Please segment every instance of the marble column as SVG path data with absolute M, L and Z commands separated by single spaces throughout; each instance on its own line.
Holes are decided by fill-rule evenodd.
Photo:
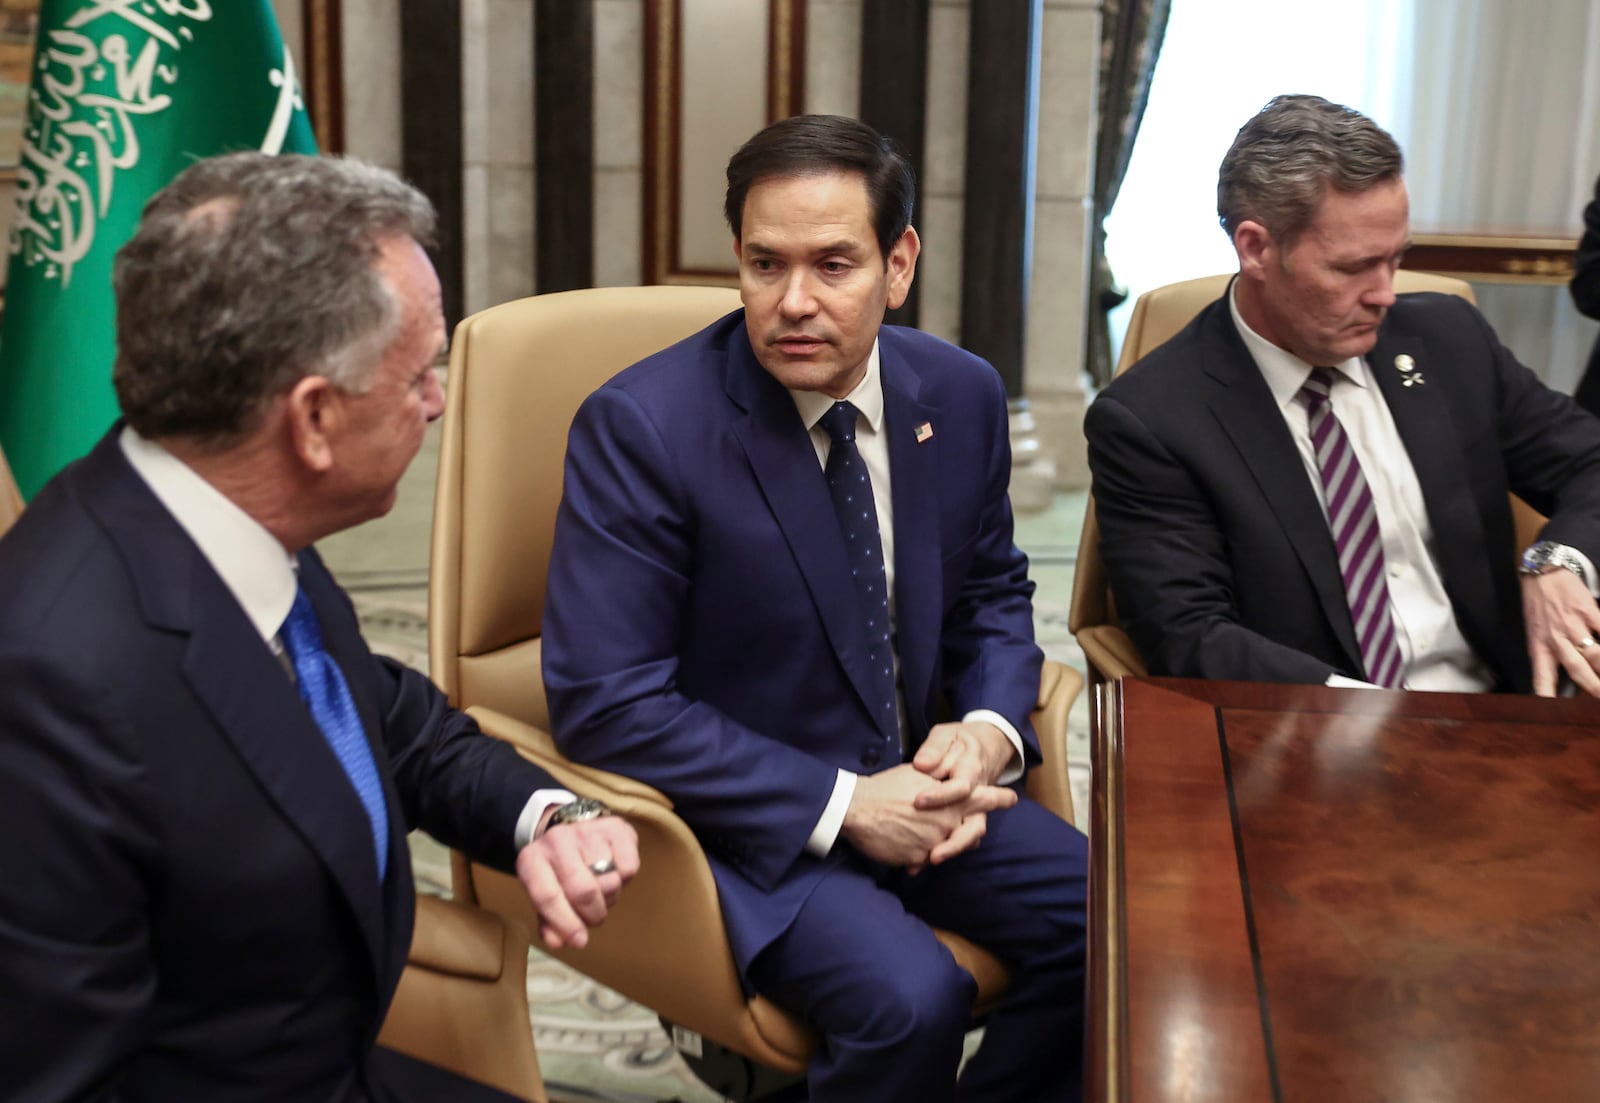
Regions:
M 643 134 L 644 0 L 594 0 L 594 236 L 593 281 L 596 286 L 633 286 L 642 280 Z
M 1043 453 L 1054 460 L 1056 485 L 1064 489 L 1089 485 L 1082 422 L 1087 399 L 1083 383 L 1088 286 L 1088 227 L 1096 123 L 1100 17 L 1099 0 L 1045 0 L 1042 30 L 1032 276 L 1025 337 L 1023 385 Z
M 535 244 L 534 102 L 533 83 L 534 0 L 462 0 L 464 305 L 467 314 L 533 293 Z

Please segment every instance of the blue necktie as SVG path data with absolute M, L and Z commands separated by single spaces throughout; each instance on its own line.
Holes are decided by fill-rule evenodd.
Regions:
M 381 781 L 357 709 L 342 671 L 325 649 L 316 613 L 303 588 L 297 588 L 295 599 L 279 635 L 293 667 L 299 691 L 365 807 L 373 830 L 379 880 L 385 876 L 388 842 L 387 814 Z
M 841 527 L 865 621 L 872 704 L 879 712 L 880 729 L 887 735 L 892 731 L 897 742 L 896 694 L 887 585 L 873 491 L 869 474 L 854 439 L 858 410 L 849 402 L 836 402 L 818 422 L 832 439 L 825 472 L 837 518 Z

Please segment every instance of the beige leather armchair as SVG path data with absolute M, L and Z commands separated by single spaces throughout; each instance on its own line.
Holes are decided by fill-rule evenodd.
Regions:
M 23 502 L 18 488 L 4 455 L 0 452 L 0 536 L 4 533 L 17 518 L 23 509 Z
M 642 870 L 585 950 L 557 952 L 557 957 L 682 1027 L 780 1073 L 800 1073 L 816 1039 L 805 1024 L 760 996 L 744 996 L 723 928 L 715 884 L 700 845 L 664 795 L 634 780 L 572 763 L 552 743 L 540 665 L 541 621 L 567 433 L 584 396 L 630 363 L 691 334 L 740 305 L 732 289 L 658 286 L 575 291 L 533 297 L 492 308 L 462 321 L 454 336 L 443 428 L 430 574 L 429 647 L 431 674 L 453 702 L 575 791 L 598 797 L 629 818 L 640 834 Z M 1035 724 L 1050 762 L 1030 776 L 1030 793 L 1068 819 L 1072 818 L 1064 755 L 1065 716 L 1082 683 L 1075 671 L 1046 663 Z M 455 895 L 530 924 L 533 917 L 525 894 L 515 880 L 455 856 Z M 981 1012 L 1008 980 L 999 961 L 954 935 L 941 936 L 979 981 Z
M 1088 501 L 1078 553 L 1068 624 L 1084 651 L 1091 684 L 1148 673 L 1142 657 L 1117 620 L 1114 600 L 1099 552 L 1099 537 L 1092 494 Z M 1140 296 L 1133 310 L 1116 370 L 1117 375 L 1178 333 L 1207 305 L 1222 294 L 1232 276 L 1227 274 L 1198 278 L 1157 288 Z M 1402 270 L 1396 272 L 1395 289 L 1398 293 L 1433 291 L 1453 294 L 1475 302 L 1471 286 L 1463 280 L 1430 273 Z M 1519 550 L 1532 543 L 1545 519 L 1513 494 L 1511 498 Z
M 414 934 L 408 961 L 378 1039 L 379 1044 L 532 1103 L 548 1103 L 531 1034 L 526 985 L 529 940 L 526 930 L 489 911 L 419 894 Z

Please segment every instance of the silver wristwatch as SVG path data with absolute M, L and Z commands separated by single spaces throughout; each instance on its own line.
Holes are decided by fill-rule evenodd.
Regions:
M 581 797 L 574 800 L 557 806 L 550 816 L 547 827 L 593 819 L 612 814 L 608 806 L 595 798 Z
M 1523 555 L 1519 565 L 1519 573 L 1526 575 L 1539 575 L 1558 568 L 1564 568 L 1571 571 L 1587 583 L 1581 556 L 1568 546 L 1551 541 L 1538 541 L 1529 547 Z

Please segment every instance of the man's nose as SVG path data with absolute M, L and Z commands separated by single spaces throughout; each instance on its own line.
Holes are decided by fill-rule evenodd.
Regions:
M 791 272 L 785 284 L 783 296 L 780 303 L 780 310 L 785 318 L 798 319 L 808 317 L 816 313 L 816 302 L 812 287 L 811 273 L 803 268 L 798 268 Z

